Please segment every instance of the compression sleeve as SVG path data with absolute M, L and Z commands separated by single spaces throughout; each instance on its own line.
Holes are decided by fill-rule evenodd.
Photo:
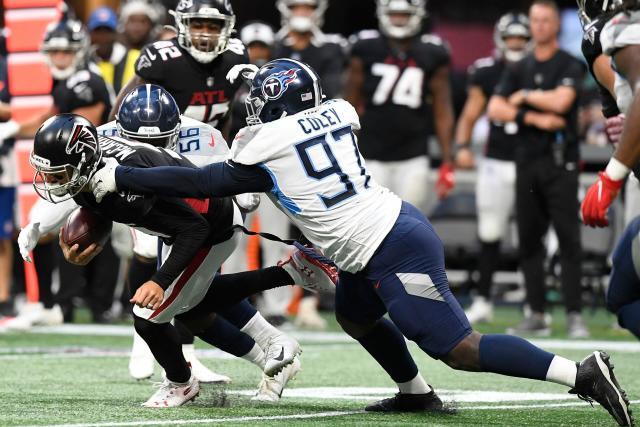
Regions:
M 176 197 L 192 197 L 197 198 L 222 197 L 251 192 L 269 192 L 273 187 L 273 181 L 267 172 L 258 166 L 249 166 L 229 161 L 222 163 L 214 163 L 198 169 L 183 167 L 167 167 L 137 168 L 125 166 L 117 166 L 115 174 L 116 184 L 119 191 L 129 191 L 139 194 L 155 194 Z

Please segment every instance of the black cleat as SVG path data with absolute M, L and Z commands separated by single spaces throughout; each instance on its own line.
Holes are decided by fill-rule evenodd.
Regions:
M 440 412 L 444 411 L 442 402 L 433 389 L 430 393 L 422 394 L 409 394 L 397 393 L 394 397 L 381 400 L 365 407 L 365 411 L 376 412 L 420 412 L 424 411 L 431 412 Z
M 618 383 L 613 372 L 613 364 L 609 363 L 610 356 L 606 353 L 602 351 L 596 351 L 581 361 L 578 368 L 575 387 L 568 392 L 579 395 L 578 397 L 592 404 L 594 400 L 607 410 L 620 426 L 633 426 L 634 422 L 628 399 L 625 392 Z

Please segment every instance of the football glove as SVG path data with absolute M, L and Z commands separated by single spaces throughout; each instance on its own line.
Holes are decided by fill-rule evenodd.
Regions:
M 0 123 L 0 142 L 13 137 L 19 132 L 20 126 L 15 120 L 10 120 L 4 123 Z
M 439 174 L 438 179 L 436 183 L 436 190 L 439 198 L 442 199 L 448 196 L 449 192 L 454 188 L 455 184 L 455 179 L 454 168 L 452 164 L 448 163 L 442 163 L 439 169 Z
M 30 252 L 35 248 L 41 235 L 39 228 L 41 224 L 37 222 L 35 223 L 30 223 L 21 230 L 19 234 L 18 239 L 19 250 L 21 255 L 24 260 L 28 262 L 33 262 L 30 256 Z
M 90 184 L 94 195 L 97 202 L 100 203 L 104 197 L 109 194 L 117 191 L 117 187 L 115 177 L 115 170 L 119 164 L 114 158 L 103 158 L 104 166 L 97 170 L 91 179 Z
M 246 80 L 252 81 L 259 69 L 256 65 L 252 64 L 239 64 L 232 67 L 226 75 L 226 79 L 232 84 L 236 81 L 239 76 Z
M 599 178 L 588 190 L 581 206 L 582 219 L 584 224 L 593 227 L 605 227 L 609 225 L 607 214 L 608 209 L 615 199 L 625 180 L 614 180 L 609 177 L 606 172 L 599 172 Z

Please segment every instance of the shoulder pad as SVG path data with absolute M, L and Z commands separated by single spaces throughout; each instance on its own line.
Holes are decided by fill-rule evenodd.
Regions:
M 432 34 L 423 34 L 420 38 L 421 43 L 429 44 L 446 47 L 446 44 L 443 39 L 436 35 Z
M 241 40 L 236 38 L 231 38 L 228 43 L 227 48 L 227 52 L 230 52 L 237 55 L 244 57 L 246 54 L 246 50 L 245 46 Z
M 91 74 L 88 69 L 84 69 L 76 72 L 67 79 L 66 84 L 67 88 L 72 88 L 81 83 L 89 81 L 91 78 Z
M 489 67 L 493 66 L 497 63 L 496 62 L 494 57 L 486 57 L 478 59 L 473 63 L 472 67 L 476 69 Z
M 353 36 L 357 40 L 361 40 L 374 39 L 380 37 L 380 34 L 378 30 L 371 29 L 369 30 L 363 30 L 359 32 Z
M 347 46 L 348 45 L 348 41 L 342 35 L 338 34 L 324 34 L 324 42 L 326 43 L 330 43 L 338 45 L 343 48 Z

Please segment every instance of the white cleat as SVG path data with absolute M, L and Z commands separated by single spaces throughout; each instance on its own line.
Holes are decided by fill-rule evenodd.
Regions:
M 189 401 L 193 400 L 199 395 L 200 386 L 198 381 L 192 373 L 190 380 L 185 383 L 175 383 L 166 379 L 161 383 L 158 384 L 159 388 L 142 406 L 150 408 L 162 408 L 177 407 L 182 405 Z
M 324 330 L 326 327 L 326 320 L 319 315 L 317 308 L 318 302 L 316 296 L 309 296 L 301 299 L 298 309 L 294 324 L 297 327 L 316 330 Z
M 231 383 L 231 379 L 227 376 L 213 372 L 199 361 L 196 356 L 193 344 L 184 344 L 182 347 L 183 354 L 187 362 L 190 363 L 192 374 L 197 378 L 200 383 L 211 383 L 226 384 Z
M 487 323 L 493 321 L 493 304 L 484 297 L 482 296 L 477 296 L 473 298 L 472 303 L 469 308 L 465 312 L 468 319 L 471 324 L 482 323 Z
M 290 364 L 286 366 L 277 374 L 271 377 L 264 374 L 256 394 L 252 399 L 253 401 L 272 402 L 276 402 L 280 400 L 283 391 L 289 381 L 293 379 L 301 369 L 301 364 L 299 358 L 296 356 Z
M 283 333 L 269 337 L 269 341 L 267 346 L 264 350 L 265 354 L 265 366 L 263 372 L 268 376 L 273 376 L 281 370 L 284 366 L 291 364 L 295 357 L 302 352 L 300 345 L 295 339 Z
M 155 360 L 153 355 L 146 342 L 134 331 L 134 338 L 128 368 L 131 377 L 137 380 L 149 379 L 154 373 L 154 364 Z
M 325 292 L 334 293 L 338 278 L 338 271 L 336 267 L 328 264 L 321 260 L 322 255 L 315 250 L 310 248 L 304 248 L 304 250 L 296 249 L 289 258 L 278 262 L 277 265 L 285 269 L 293 279 L 294 283 L 308 290 L 319 292 Z
M 12 319 L 5 324 L 6 328 L 13 330 L 18 330 L 23 331 L 28 330 L 32 327 L 37 325 L 46 326 L 55 326 L 63 324 L 63 316 L 61 308 L 57 305 L 54 306 L 50 309 L 45 309 L 40 302 L 33 304 L 29 304 L 23 308 L 18 316 Z

